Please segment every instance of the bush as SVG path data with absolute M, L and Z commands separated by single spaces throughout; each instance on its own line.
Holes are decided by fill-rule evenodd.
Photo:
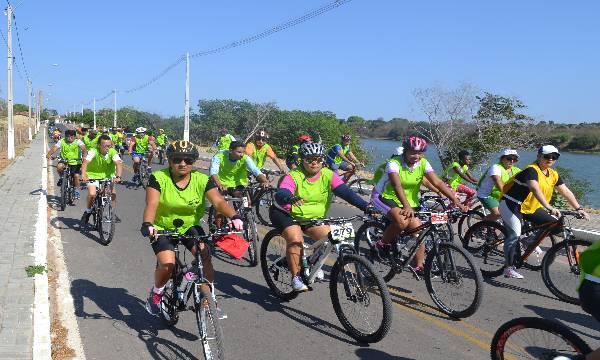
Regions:
M 591 150 L 600 145 L 600 134 L 593 132 L 590 132 L 578 135 L 573 137 L 568 146 L 569 149 L 576 150 Z
M 564 182 L 574 194 L 576 198 L 582 205 L 587 204 L 587 196 L 590 192 L 594 191 L 594 189 L 589 181 L 577 178 L 573 175 L 571 170 L 563 167 L 557 166 L 556 170 Z M 566 200 L 559 194 L 555 191 L 551 200 L 551 205 L 560 208 L 568 208 L 569 206 Z

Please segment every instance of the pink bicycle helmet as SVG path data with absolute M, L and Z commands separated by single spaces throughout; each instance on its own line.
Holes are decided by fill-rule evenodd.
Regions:
M 406 150 L 408 149 L 419 152 L 423 152 L 426 151 L 427 145 L 427 144 L 426 140 L 420 137 L 416 136 L 409 136 L 408 138 L 404 140 L 403 145 L 404 149 Z

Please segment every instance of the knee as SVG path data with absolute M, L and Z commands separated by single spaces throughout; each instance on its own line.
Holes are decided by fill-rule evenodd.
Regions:
M 175 266 L 175 263 L 173 262 L 168 262 L 164 263 L 159 263 L 158 267 L 157 268 L 158 271 L 167 272 L 172 272 Z

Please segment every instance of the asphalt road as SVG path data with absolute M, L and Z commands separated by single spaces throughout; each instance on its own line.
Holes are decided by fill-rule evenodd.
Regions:
M 246 260 L 237 261 L 221 256 L 215 260 L 217 293 L 220 306 L 228 313 L 228 319 L 222 321 L 227 356 L 231 359 L 292 359 L 305 358 L 330 359 L 489 359 L 489 343 L 494 332 L 504 321 L 521 316 L 539 316 L 558 320 L 571 327 L 594 347 L 600 346 L 599 325 L 578 307 L 556 300 L 544 286 L 540 274 L 524 270 L 525 280 L 496 279 L 486 284 L 483 303 L 475 316 L 457 322 L 439 312 L 427 294 L 424 282 L 418 282 L 405 273 L 396 276 L 389 284 L 394 306 L 394 320 L 390 332 L 381 342 L 369 345 L 359 344 L 346 334 L 332 308 L 327 283 L 316 284 L 314 291 L 308 292 L 289 302 L 282 302 L 270 294 L 259 267 L 251 268 Z M 83 200 L 61 212 L 50 223 L 60 230 L 75 304 L 75 309 L 85 353 L 88 359 L 161 359 L 202 358 L 193 312 L 181 312 L 179 324 L 172 328 L 165 328 L 159 319 L 146 313 L 143 303 L 152 284 L 155 258 L 151 248 L 139 232 L 144 204 L 144 190 L 118 184 L 117 212 L 122 221 L 117 224 L 115 239 L 109 246 L 103 246 L 96 241 L 97 233 L 83 234 L 78 231 L 78 223 L 84 207 Z M 331 211 L 332 216 L 348 215 L 356 212 L 347 206 L 334 204 Z M 132 180 L 131 159 L 125 155 L 124 180 Z

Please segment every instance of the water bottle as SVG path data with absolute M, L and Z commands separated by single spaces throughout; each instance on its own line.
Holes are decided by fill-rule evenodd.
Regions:
M 301 267 L 305 276 L 308 277 L 310 273 L 310 268 L 309 264 L 308 259 L 305 255 L 302 255 L 301 260 Z

